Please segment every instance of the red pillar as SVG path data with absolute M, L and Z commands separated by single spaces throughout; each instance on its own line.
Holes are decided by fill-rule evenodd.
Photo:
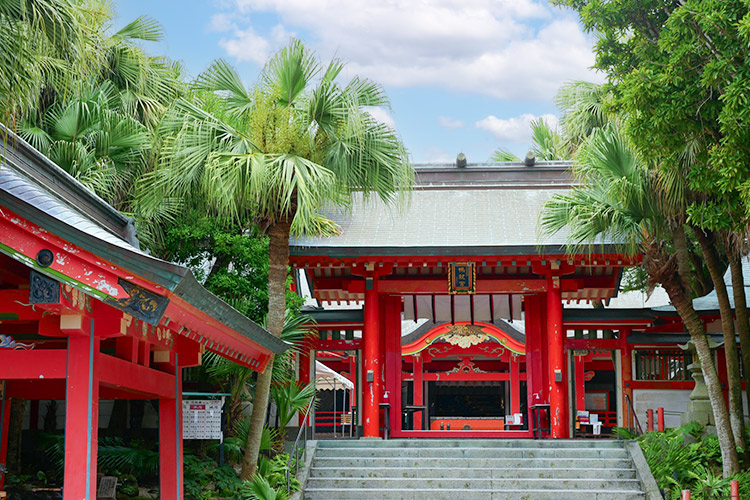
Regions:
M 621 356 L 622 385 L 623 385 L 621 406 L 623 418 L 623 425 L 626 427 L 633 426 L 636 424 L 630 421 L 630 413 L 626 400 L 626 396 L 632 403 L 632 390 L 631 386 L 632 376 L 632 350 L 627 341 L 627 339 L 631 332 L 630 328 L 622 328 L 620 331 L 620 338 L 622 343 Z
M 0 400 L 0 464 L 7 464 L 7 449 L 8 443 L 11 399 L 7 397 L 7 382 L 5 385 L 5 390 L 2 392 L 2 382 L 0 382 L 0 390 L 3 394 L 3 396 Z M 0 490 L 4 489 L 5 476 L 4 474 L 0 473 Z
M 424 405 L 424 398 L 423 365 L 423 361 L 421 353 L 413 356 L 413 400 L 415 406 Z M 423 426 L 423 420 L 425 416 L 425 412 L 415 412 L 413 419 L 413 426 L 414 430 L 422 430 Z
M 379 330 L 379 307 L 378 294 L 375 288 L 377 281 L 373 280 L 370 289 L 365 289 L 364 311 L 363 344 L 364 371 L 362 401 L 363 437 L 379 437 L 379 407 L 381 391 L 380 375 Z
M 511 403 L 510 414 L 515 414 L 520 412 L 520 364 L 518 356 L 510 355 L 510 401 Z
M 528 406 L 545 403 L 548 399 L 544 383 L 543 371 L 544 361 L 542 353 L 542 320 L 544 304 L 542 295 L 531 295 L 524 298 L 525 307 L 526 357 L 527 395 Z M 529 429 L 531 429 L 531 409 L 525 417 L 530 424 Z
M 183 482 L 183 467 L 182 463 L 183 455 L 182 426 L 182 401 L 181 370 L 177 353 L 174 353 L 175 359 L 175 378 L 174 399 L 159 399 L 159 461 L 160 498 L 182 500 L 184 491 Z
M 100 339 L 94 335 L 94 321 L 90 319 L 91 327 L 88 335 L 72 334 L 68 339 L 67 381 L 65 417 L 64 490 L 64 500 L 96 500 L 98 431 L 99 383 L 97 375 L 98 371 Z
M 299 383 L 304 386 L 310 383 L 310 370 L 311 366 L 310 359 L 310 350 L 304 341 L 299 354 Z M 305 409 L 299 413 L 298 420 L 299 425 L 302 427 L 305 416 Z
M 551 433 L 551 438 L 567 438 L 566 397 L 566 375 L 563 344 L 564 336 L 562 321 L 562 300 L 559 279 L 549 278 L 547 282 L 548 287 L 547 294 L 547 343 L 549 366 L 550 407 Z
M 390 430 L 397 432 L 402 431 L 402 422 L 401 415 L 402 403 L 401 399 L 402 373 L 401 338 L 401 296 L 386 296 L 382 298 L 385 305 L 385 319 L 384 323 L 385 343 L 385 387 L 389 396 L 388 401 L 391 405 L 390 412 Z
M 584 356 L 574 356 L 573 358 L 575 370 L 574 381 L 575 379 L 575 387 L 576 409 L 577 411 L 581 411 L 585 410 L 585 386 L 584 363 Z

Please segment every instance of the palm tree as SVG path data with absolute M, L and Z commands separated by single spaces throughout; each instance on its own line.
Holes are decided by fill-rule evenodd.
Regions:
M 615 119 L 605 112 L 604 108 L 607 96 L 603 85 L 582 81 L 572 81 L 562 85 L 555 97 L 555 103 L 561 112 L 560 124 L 566 145 L 571 151 L 575 151 L 581 143 L 597 129 L 603 127 Z
M 543 118 L 538 118 L 530 122 L 532 133 L 531 152 L 536 159 L 544 161 L 564 160 L 569 158 L 570 156 L 563 137 L 557 129 L 550 126 L 548 122 Z M 493 153 L 491 160 L 501 162 L 520 161 L 519 158 L 512 154 L 506 149 L 501 147 Z
M 45 84 L 51 81 L 70 80 L 82 75 L 74 71 L 70 63 L 82 33 L 79 17 L 82 7 L 69 0 L 5 0 L 0 3 L 0 100 L 3 110 L 0 119 L 14 129 L 18 118 L 27 115 L 36 107 Z
M 655 176 L 631 149 L 623 133 L 611 124 L 594 131 L 583 143 L 577 154 L 577 174 L 585 183 L 580 187 L 574 187 L 569 194 L 556 194 L 544 207 L 541 223 L 544 233 L 551 234 L 564 229 L 569 230 L 570 252 L 575 253 L 595 248 L 594 242 L 615 241 L 623 253 L 632 254 L 644 253 L 644 267 L 648 273 L 651 287 L 659 283 L 664 287 L 692 338 L 702 365 L 716 424 L 722 454 L 725 477 L 738 472 L 738 457 L 728 413 L 713 357 L 709 348 L 704 325 L 693 307 L 690 283 L 691 267 L 690 251 L 684 231 L 685 220 L 679 216 L 683 211 L 671 209 L 666 200 L 680 198 L 662 190 L 670 184 Z
M 407 162 L 406 151 L 394 130 L 376 120 L 366 111 L 366 107 L 390 105 L 380 85 L 356 77 L 344 86 L 336 82 L 343 66 L 336 58 L 325 67 L 297 40 L 275 55 L 264 68 L 257 86 L 248 91 L 232 66 L 223 61 L 216 61 L 196 82 L 196 91 L 204 94 L 203 99 L 179 100 L 162 124 L 162 130 L 170 136 L 165 142 L 163 160 L 147 183 L 153 188 L 148 197 L 158 197 L 162 193 L 199 193 L 213 210 L 245 220 L 254 219 L 269 237 L 269 301 L 266 325 L 270 332 L 279 337 L 283 327 L 288 269 L 290 234 L 320 234 L 335 231 L 335 225 L 318 215 L 318 210 L 326 203 L 347 203 L 352 192 L 374 193 L 386 202 L 395 201 L 408 191 L 413 181 L 413 173 Z M 242 468 L 242 478 L 250 478 L 256 469 L 261 431 L 265 417 L 272 377 L 270 369 L 258 375 L 251 419 L 251 429 Z

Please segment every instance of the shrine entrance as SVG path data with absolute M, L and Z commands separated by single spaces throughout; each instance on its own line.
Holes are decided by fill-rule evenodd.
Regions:
M 621 391 L 619 377 L 619 350 L 574 349 L 570 351 L 571 372 L 572 409 L 572 417 L 573 435 L 586 437 L 591 436 L 610 435 L 614 427 L 618 426 L 619 404 Z
M 512 437 L 524 437 L 528 434 L 525 341 L 524 335 L 507 323 L 498 320 L 497 324 L 481 323 L 446 323 L 416 332 L 419 337 L 402 346 L 401 412 L 402 418 L 392 433 L 394 437 Z

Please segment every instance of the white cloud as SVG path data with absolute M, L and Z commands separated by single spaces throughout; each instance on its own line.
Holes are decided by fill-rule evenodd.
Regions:
M 464 123 L 463 121 L 449 117 L 443 116 L 439 116 L 438 121 L 439 125 L 443 127 L 452 129 L 459 128 L 463 127 Z
M 378 107 L 365 107 L 366 111 L 377 121 L 389 126 L 395 130 L 395 122 L 393 118 L 385 109 Z
M 235 11 L 238 16 L 257 13 L 277 15 L 286 30 L 299 29 L 305 32 L 305 41 L 325 58 L 335 54 L 348 62 L 347 72 L 372 78 L 385 85 L 402 87 L 435 86 L 455 90 L 481 93 L 504 99 L 549 100 L 562 82 L 573 79 L 600 80 L 588 69 L 594 62 L 590 41 L 583 33 L 572 13 L 552 8 L 538 0 L 392 0 L 380 2 L 363 0 L 235 0 Z M 224 41 L 222 45 L 230 56 L 239 57 L 236 47 L 248 44 L 247 38 L 260 37 L 251 27 L 241 26 L 232 39 Z M 275 38 L 272 32 L 267 38 Z
M 426 151 L 425 156 L 425 163 L 454 163 L 456 159 L 457 153 L 452 154 L 445 150 L 437 147 L 432 147 Z
M 222 13 L 213 14 L 206 29 L 210 32 L 225 32 L 238 29 L 234 21 L 234 17 L 228 13 L 222 12 Z
M 545 120 L 547 124 L 554 128 L 558 127 L 559 120 L 555 115 L 549 114 L 538 116 L 531 114 L 523 114 L 517 117 L 503 119 L 490 115 L 481 120 L 477 121 L 475 125 L 479 128 L 490 132 L 494 138 L 502 143 L 525 143 L 529 141 L 531 137 L 531 132 L 530 121 L 540 118 Z
M 225 50 L 228 55 L 235 58 L 239 61 L 250 61 L 263 66 L 272 53 L 270 42 L 255 32 L 251 26 L 244 30 L 235 30 L 232 38 L 223 38 L 219 41 L 219 45 Z

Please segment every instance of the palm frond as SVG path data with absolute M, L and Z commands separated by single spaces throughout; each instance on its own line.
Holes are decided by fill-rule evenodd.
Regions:
M 146 16 L 141 16 L 136 19 L 121 29 L 112 36 L 113 39 L 119 41 L 127 41 L 135 39 L 140 40 L 157 42 L 162 40 L 164 32 L 162 27 L 158 21 Z

